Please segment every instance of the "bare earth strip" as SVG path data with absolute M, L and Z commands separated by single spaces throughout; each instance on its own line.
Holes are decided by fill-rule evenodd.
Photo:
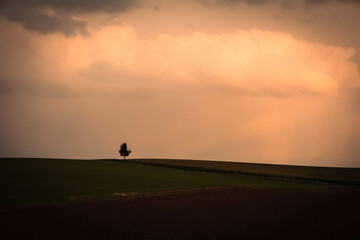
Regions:
M 103 201 L 88 201 L 71 204 L 52 206 L 41 206 L 25 209 L 6 211 L 0 213 L 0 239 L 134 239 L 360 239 L 359 217 L 360 213 L 360 190 L 317 192 L 313 191 L 271 190 L 262 190 L 238 188 L 232 188 L 171 194 L 147 196 Z

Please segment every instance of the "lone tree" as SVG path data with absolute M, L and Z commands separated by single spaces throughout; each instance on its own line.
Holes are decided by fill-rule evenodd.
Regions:
M 127 142 L 123 143 L 120 145 L 120 149 L 119 151 L 120 155 L 124 157 L 124 161 L 126 157 L 129 156 L 132 151 L 131 150 L 130 148 L 128 151 L 127 147 L 127 143 L 125 143 Z

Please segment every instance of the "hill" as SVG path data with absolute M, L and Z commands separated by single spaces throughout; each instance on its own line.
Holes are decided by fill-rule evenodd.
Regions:
M 2 191 L 0 198 L 0 209 L 4 209 L 44 203 L 63 203 L 81 200 L 132 197 L 140 195 L 186 191 L 233 186 L 244 188 L 263 189 L 286 189 L 309 190 L 323 190 L 344 187 L 332 184 L 320 184 L 316 182 L 300 182 L 287 179 L 258 177 L 254 175 L 247 176 L 227 174 L 231 171 L 237 171 L 240 166 L 246 166 L 256 174 L 271 170 L 275 172 L 279 170 L 273 166 L 251 164 L 239 165 L 234 163 L 173 160 L 138 160 L 134 161 L 110 160 L 95 161 L 87 160 L 18 158 L 1 158 L 0 163 L 0 187 Z M 329 169 L 333 176 L 338 176 L 335 180 L 349 179 L 353 182 L 357 182 L 357 178 L 343 170 Z M 211 167 L 212 171 L 192 171 L 200 167 L 206 169 Z M 320 168 L 318 176 L 326 176 L 321 174 L 327 173 L 326 169 Z M 290 168 L 289 173 L 297 173 L 293 168 L 277 166 L 285 169 Z M 298 173 L 305 174 L 300 167 Z M 315 174 L 317 169 L 313 169 L 311 173 Z M 163 168 L 171 164 L 171 168 Z M 226 169 L 223 174 L 221 169 Z M 355 172 L 360 170 L 354 168 Z M 153 166 L 157 164 L 162 166 Z
M 134 159 L 133 161 L 148 165 L 168 167 L 190 170 L 221 173 L 236 174 L 244 176 L 264 177 L 276 179 L 305 181 L 329 183 L 345 185 L 355 185 L 360 186 L 360 168 L 330 167 L 323 167 L 303 166 L 289 165 L 267 164 L 254 163 L 215 161 L 195 160 L 167 159 Z

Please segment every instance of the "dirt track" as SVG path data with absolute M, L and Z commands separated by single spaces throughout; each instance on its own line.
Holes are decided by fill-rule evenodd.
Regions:
M 29 209 L 15 210 L 0 213 L 0 239 L 101 239 L 105 240 L 110 239 L 360 239 L 360 191 L 348 191 L 327 193 L 313 192 L 261 190 L 239 189 L 235 188 L 212 191 L 163 195 L 135 198 L 129 198 L 96 202 L 86 202 L 57 206 L 42 206 Z

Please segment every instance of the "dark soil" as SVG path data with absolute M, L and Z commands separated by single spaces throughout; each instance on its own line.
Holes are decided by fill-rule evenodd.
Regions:
M 360 191 L 312 192 L 305 191 L 261 190 L 232 188 L 220 190 L 193 192 L 102 201 L 90 201 L 64 205 L 52 206 L 41 206 L 30 208 L 0 212 L 0 239 L 77 239 L 100 239 L 104 240 L 113 239 L 318 239 L 360 239 Z

